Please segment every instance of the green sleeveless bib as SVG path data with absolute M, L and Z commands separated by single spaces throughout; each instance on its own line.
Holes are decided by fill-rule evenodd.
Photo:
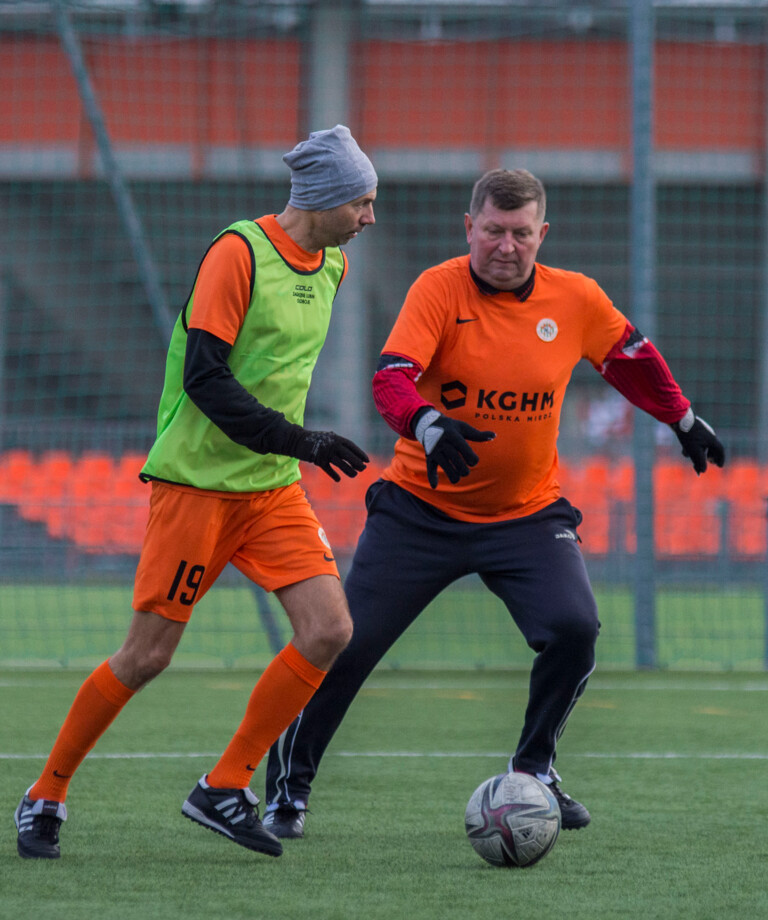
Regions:
M 245 320 L 227 361 L 239 383 L 264 405 L 279 411 L 291 422 L 303 424 L 307 394 L 316 361 L 326 338 L 332 305 L 344 271 L 344 257 L 339 248 L 325 249 L 321 266 L 313 272 L 299 271 L 286 262 L 257 223 L 247 220 L 235 222 L 219 234 L 235 233 L 244 239 L 251 250 L 253 267 L 252 294 Z M 175 325 L 167 355 L 165 381 L 158 412 L 157 437 L 143 469 L 142 476 L 213 490 L 239 492 L 263 491 L 291 484 L 300 478 L 298 460 L 281 455 L 256 453 L 232 441 L 196 407 L 183 390 L 183 372 L 187 338 L 186 319 L 191 313 L 197 282 Z

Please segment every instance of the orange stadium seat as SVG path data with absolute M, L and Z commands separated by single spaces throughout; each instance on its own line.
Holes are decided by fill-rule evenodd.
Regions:
M 615 548 L 623 552 L 633 553 L 636 548 L 635 523 L 635 484 L 634 465 L 629 458 L 624 458 L 613 464 L 611 482 L 612 508 L 612 519 L 615 523 L 613 538 Z M 620 522 L 621 530 L 617 529 Z
M 138 478 L 138 474 L 142 467 L 146 458 L 146 454 L 126 454 L 116 462 L 113 493 L 109 504 L 112 512 L 105 537 L 109 553 L 139 553 L 141 546 L 149 510 L 150 487 Z
M 728 501 L 729 519 L 729 549 L 735 556 L 752 557 L 764 557 L 768 543 L 768 468 L 750 460 L 737 460 L 726 467 L 724 498 Z
M 76 458 L 66 451 L 48 451 L 36 458 L 27 450 L 10 450 L 0 455 L 0 501 L 16 505 L 19 516 L 26 520 L 44 523 L 51 538 L 69 539 L 88 553 L 138 553 L 148 516 L 149 488 L 137 478 L 145 454 L 130 453 L 115 459 L 102 452 L 91 452 Z M 705 476 L 693 477 L 686 463 L 676 459 L 658 462 L 654 471 L 656 546 L 660 556 L 711 556 L 719 553 L 723 512 L 728 514 L 728 552 L 738 558 L 763 558 L 768 550 L 768 466 L 749 459 L 734 460 L 723 471 L 712 467 Z M 604 555 L 615 551 L 634 552 L 634 469 L 630 458 L 619 460 L 598 456 L 583 460 L 562 460 L 560 480 L 564 495 L 586 515 L 580 531 L 586 555 Z M 364 496 L 369 485 L 379 476 L 389 460 L 374 458 L 366 471 L 355 478 L 336 483 L 314 465 L 302 464 L 302 484 L 334 549 L 342 555 L 353 552 L 365 520 Z
M 620 500 L 630 502 L 634 501 L 634 490 L 635 486 L 634 465 L 629 458 L 624 458 L 612 465 L 612 472 L 611 479 L 613 495 Z
M 585 553 L 595 555 L 607 554 L 610 550 L 610 511 L 611 507 L 610 484 L 610 461 L 603 457 L 595 457 L 580 461 L 571 461 L 563 467 L 560 479 L 563 493 L 571 503 L 582 511 L 584 518 L 580 531 Z
M 33 474 L 33 465 L 32 456 L 29 451 L 13 449 L 0 455 L 0 502 L 16 502 L 24 495 L 30 478 Z
M 615 551 L 630 552 L 634 550 L 634 470 L 631 460 L 627 458 L 617 460 L 609 457 L 597 456 L 580 460 L 562 461 L 560 479 L 563 495 L 584 513 L 584 522 L 580 528 L 585 554 L 602 555 Z
M 654 488 L 656 543 L 660 555 L 683 556 L 716 555 L 720 548 L 720 531 L 719 504 L 723 481 L 722 471 L 715 467 L 709 467 L 705 476 L 694 476 L 687 465 L 674 460 L 657 462 L 654 473 Z
M 34 466 L 29 482 L 28 492 L 19 506 L 19 514 L 25 519 L 45 522 L 50 535 L 56 538 L 64 537 L 65 522 L 68 515 L 68 492 L 70 487 L 73 462 L 70 453 L 63 451 L 50 451 L 42 454 Z
M 147 484 L 142 483 L 138 477 L 146 459 L 146 453 L 132 453 L 124 455 L 115 462 L 115 481 L 119 483 L 127 482 L 145 489 Z
M 728 498 L 766 497 L 768 486 L 768 470 L 755 461 L 742 459 L 737 459 L 727 464 L 725 471 L 724 496 Z
M 110 455 L 97 452 L 85 453 L 75 462 L 72 475 L 74 479 L 89 485 L 95 494 L 108 492 L 113 488 L 116 475 L 116 463 Z

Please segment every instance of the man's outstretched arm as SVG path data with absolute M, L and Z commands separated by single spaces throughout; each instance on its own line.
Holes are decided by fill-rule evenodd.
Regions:
M 683 455 L 691 460 L 697 475 L 706 470 L 708 461 L 722 468 L 725 461 L 725 449 L 710 425 L 694 413 L 690 401 L 685 397 L 660 352 L 638 329 L 628 323 L 624 333 L 597 369 L 605 380 L 633 404 L 661 422 L 669 424 L 680 442 Z

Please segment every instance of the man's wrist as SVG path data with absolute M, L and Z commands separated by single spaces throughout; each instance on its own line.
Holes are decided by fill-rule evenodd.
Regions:
M 423 444 L 426 431 L 440 416 L 440 412 L 433 408 L 427 406 L 426 411 L 421 412 L 415 420 L 413 424 L 414 438 Z
M 688 433 L 693 427 L 695 420 L 695 415 L 691 406 L 690 405 L 686 412 L 682 418 L 673 424 L 675 426 L 683 433 Z

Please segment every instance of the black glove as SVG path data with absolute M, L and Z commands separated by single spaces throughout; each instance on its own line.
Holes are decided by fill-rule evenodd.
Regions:
M 469 468 L 477 465 L 479 458 L 466 441 L 470 440 L 478 442 L 488 441 L 496 437 L 493 431 L 479 431 L 463 421 L 454 420 L 433 409 L 429 409 L 416 420 L 413 429 L 416 439 L 422 443 L 426 455 L 427 475 L 430 486 L 435 489 L 438 483 L 438 467 L 442 468 L 451 483 L 456 484 L 460 478 L 468 475 Z
M 712 428 L 708 423 L 694 414 L 693 409 L 689 408 L 684 417 L 677 422 L 670 424 L 682 446 L 682 454 L 691 460 L 697 475 L 703 473 L 706 469 L 708 460 L 719 467 L 723 467 L 725 460 L 725 449 Z
M 290 455 L 298 459 L 315 464 L 336 482 L 341 480 L 333 465 L 350 478 L 356 477 L 357 473 L 365 470 L 369 457 L 363 450 L 351 441 L 331 431 L 310 431 L 301 429 L 297 439 L 291 447 Z

